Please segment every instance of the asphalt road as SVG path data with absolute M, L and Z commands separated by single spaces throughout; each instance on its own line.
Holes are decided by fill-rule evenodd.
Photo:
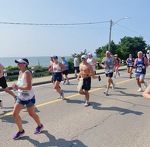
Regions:
M 76 79 L 69 81 L 72 83 L 69 85 L 61 85 L 61 86 L 65 93 L 65 100 L 57 99 L 58 95 L 54 89 L 52 84 L 49 84 L 34 86 L 34 90 L 36 95 L 36 111 L 40 118 L 44 126 L 44 129 L 42 133 L 38 135 L 34 135 L 34 130 L 36 127 L 36 125 L 32 118 L 29 116 L 25 108 L 21 113 L 22 121 L 25 131 L 25 136 L 15 141 L 11 138 L 18 130 L 16 125 L 12 117 L 12 113 L 14 101 L 12 97 L 7 94 L 3 92 L 0 92 L 0 96 L 3 100 L 3 109 L 0 109 L 0 147 L 35 147 L 33 146 L 40 147 L 150 147 L 150 126 L 150 101 L 142 97 L 142 92 L 137 92 L 138 88 L 135 78 L 130 79 L 126 71 L 121 71 L 121 77 L 117 77 L 114 81 L 116 84 L 115 90 L 110 89 L 108 97 L 103 92 L 106 86 L 106 80 L 105 75 L 101 75 L 102 79 L 100 83 L 97 79 L 92 79 L 92 88 L 90 91 L 90 96 L 91 106 L 87 107 L 84 107 L 84 96 L 77 94 L 77 81 Z M 146 79 L 149 85 L 150 73 L 150 66 L 147 71 Z

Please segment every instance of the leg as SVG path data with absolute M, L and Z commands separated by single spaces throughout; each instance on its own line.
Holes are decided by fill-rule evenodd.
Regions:
M 39 117 L 35 112 L 35 106 L 30 106 L 32 107 L 27 107 L 27 110 L 29 114 L 34 120 L 36 122 L 38 126 L 41 126 L 42 125 L 40 121 Z
M 5 93 L 6 92 L 15 98 L 17 96 L 7 87 L 5 88 L 4 89 Z
M 62 94 L 62 91 L 59 85 L 60 85 L 60 82 L 59 81 L 55 81 L 54 84 L 54 89 L 56 89 L 56 91 L 60 94 Z
M 88 90 L 86 90 L 84 91 L 85 95 L 86 101 L 89 102 L 89 94 Z
M 23 131 L 22 122 L 21 118 L 19 114 L 22 109 L 24 106 L 22 104 L 16 103 L 15 103 L 13 111 L 13 115 L 12 115 L 18 127 L 20 132 Z

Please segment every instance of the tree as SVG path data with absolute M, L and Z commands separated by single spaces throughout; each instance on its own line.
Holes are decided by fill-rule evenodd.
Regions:
M 137 37 L 131 38 L 133 37 L 126 37 L 125 35 L 124 39 L 123 37 L 119 43 L 119 48 L 121 49 L 119 49 L 121 54 L 119 54 L 120 56 L 120 58 L 124 59 L 128 58 L 129 54 L 132 54 L 134 58 L 137 56 L 137 52 L 139 51 L 143 51 L 141 52 L 145 53 L 145 49 L 147 45 L 145 41 L 144 42 L 143 37 Z

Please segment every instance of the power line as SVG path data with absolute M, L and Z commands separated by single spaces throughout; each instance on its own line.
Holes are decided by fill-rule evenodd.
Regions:
M 44 23 L 46 24 L 38 23 L 28 23 L 14 22 L 0 22 L 0 24 L 15 25 L 26 25 L 41 26 L 65 26 L 69 25 L 67 26 L 76 25 L 90 25 L 95 24 L 106 23 L 110 21 L 102 21 L 100 22 L 90 22 L 84 23 L 86 22 L 80 23 L 57 23 L 59 24 L 55 23 Z
M 131 29 L 126 27 L 119 24 L 116 25 L 120 25 L 118 26 L 122 27 L 130 31 L 140 35 L 141 37 L 142 35 L 140 33 L 135 31 Z

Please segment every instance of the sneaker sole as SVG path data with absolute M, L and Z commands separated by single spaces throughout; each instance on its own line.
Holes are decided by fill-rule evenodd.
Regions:
M 18 138 L 13 138 L 14 140 L 18 140 L 18 139 L 23 137 L 25 133 L 21 134 Z
M 42 127 L 40 131 L 41 132 L 35 133 L 34 132 L 35 135 L 40 134 L 43 130 L 44 127 Z

